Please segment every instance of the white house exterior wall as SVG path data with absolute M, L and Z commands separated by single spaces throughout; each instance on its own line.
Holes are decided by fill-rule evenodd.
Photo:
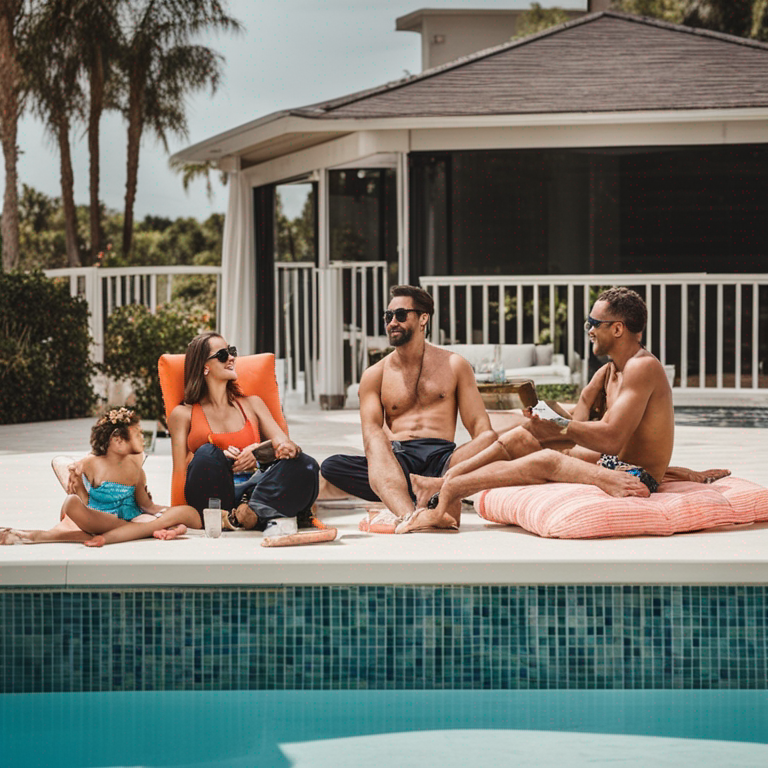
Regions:
M 764 120 L 737 121 L 722 121 L 692 124 L 687 122 L 614 124 L 606 125 L 580 125 L 468 128 L 448 128 L 411 131 L 410 145 L 411 151 L 420 151 L 547 148 L 682 145 L 709 145 L 768 142 L 768 121 Z
M 243 173 L 252 187 L 279 182 L 358 160 L 379 153 L 397 153 L 409 151 L 409 132 L 405 130 L 392 130 L 388 131 L 359 131 L 335 140 L 266 162 L 248 169 Z

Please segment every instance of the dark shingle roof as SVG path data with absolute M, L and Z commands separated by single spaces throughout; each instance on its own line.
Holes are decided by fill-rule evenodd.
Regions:
M 768 45 L 744 39 L 613 12 L 602 12 L 555 27 L 528 38 L 493 48 L 404 80 L 291 112 L 295 115 L 322 119 L 555 113 L 740 108 L 768 106 Z

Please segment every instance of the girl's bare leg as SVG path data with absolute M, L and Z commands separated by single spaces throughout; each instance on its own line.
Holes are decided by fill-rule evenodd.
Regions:
M 88 508 L 77 496 L 69 495 L 62 506 L 61 521 L 50 530 L 18 530 L 14 532 L 16 538 L 21 538 L 24 543 L 48 543 L 53 542 L 70 543 L 81 543 L 90 539 L 94 533 L 100 533 L 118 527 L 126 525 L 126 521 L 121 520 L 110 514 Z M 0 543 L 15 543 L 9 538 L 15 538 L 6 535 Z
M 100 535 L 89 537 L 85 542 L 87 546 L 99 547 L 104 545 L 152 537 L 167 539 L 171 539 L 184 534 L 188 527 L 198 529 L 202 527 L 199 514 L 194 508 L 185 505 L 170 508 L 159 517 L 154 519 L 150 522 L 137 523 L 133 522 L 107 531 Z M 166 535 L 155 535 L 162 531 L 167 531 Z

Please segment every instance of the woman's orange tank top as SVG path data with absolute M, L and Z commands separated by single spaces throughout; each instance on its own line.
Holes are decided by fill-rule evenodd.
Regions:
M 245 420 L 244 426 L 238 432 L 222 433 L 215 433 L 211 430 L 201 405 L 196 403 L 192 407 L 191 423 L 188 438 L 188 449 L 192 454 L 205 443 L 212 443 L 222 450 L 232 446 L 242 449 L 260 441 L 258 429 L 248 419 L 240 403 L 235 401 Z

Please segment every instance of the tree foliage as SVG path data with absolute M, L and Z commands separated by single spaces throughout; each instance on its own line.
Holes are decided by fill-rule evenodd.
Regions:
M 3 153 L 5 173 L 5 185 L 3 199 L 2 221 L 0 228 L 2 239 L 2 269 L 10 270 L 17 266 L 19 255 L 18 188 L 18 123 L 23 107 L 23 75 L 18 55 L 18 46 L 24 35 L 24 3 L 20 0 L 0 0 L 0 63 L 2 67 L 0 74 L 0 141 Z
M 105 241 L 104 250 L 97 255 L 97 264 L 109 267 L 122 267 L 134 265 L 166 265 L 181 264 L 214 266 L 220 264 L 224 221 L 224 214 L 213 214 L 202 223 L 193 218 L 170 219 L 148 216 L 136 225 L 135 246 L 130 256 L 124 256 L 120 245 L 123 221 L 122 213 L 102 207 L 103 211 L 102 225 Z M 61 268 L 67 266 L 63 255 L 65 231 L 61 199 L 49 196 L 23 184 L 19 204 L 21 254 L 20 268 L 24 270 Z M 77 206 L 77 245 L 82 259 L 88 252 L 89 220 L 88 206 Z M 184 280 L 177 280 L 180 286 Z
M 612 0 L 611 9 L 697 28 L 707 29 L 737 36 L 764 41 L 768 40 L 768 0 Z M 527 36 L 569 20 L 568 13 L 559 7 L 544 8 L 534 1 L 528 11 L 522 14 L 518 23 L 516 38 Z
M 223 58 L 211 49 L 193 42 L 195 35 L 204 30 L 234 32 L 241 31 L 240 22 L 226 14 L 220 0 L 132 0 L 126 7 L 126 33 L 120 59 L 125 86 L 125 99 L 123 110 L 128 126 L 128 143 L 124 223 L 122 249 L 127 254 L 131 251 L 133 232 L 133 210 L 137 188 L 140 144 L 145 129 L 150 131 L 167 147 L 170 134 L 187 137 L 187 123 L 184 100 L 189 93 L 209 88 L 214 93 L 221 79 Z
M 671 23 L 682 24 L 685 16 L 685 6 L 688 0 L 613 0 L 612 9 L 636 15 L 660 19 Z
M 0 424 L 83 417 L 91 414 L 96 399 L 90 382 L 93 369 L 90 359 L 90 338 L 88 330 L 88 305 L 83 299 L 70 297 L 68 282 L 56 283 L 38 272 L 29 274 L 13 272 L 0 274 Z
M 19 56 L 25 75 L 34 113 L 40 118 L 59 150 L 60 173 L 65 230 L 65 245 L 69 267 L 81 265 L 76 233 L 77 228 L 74 195 L 74 175 L 71 156 L 70 137 L 73 122 L 83 117 L 84 94 L 79 76 L 82 66 L 77 40 L 77 27 L 73 19 L 73 0 L 48 0 L 48 2 L 35 4 L 30 19 L 30 28 L 26 46 L 20 51 Z
M 611 7 L 616 10 L 659 19 L 692 27 L 712 30 L 736 36 L 764 41 L 768 40 L 768 0 L 614 0 Z
M 202 331 L 211 329 L 204 314 L 194 315 L 170 305 L 159 307 L 153 315 L 145 305 L 128 305 L 119 308 L 110 315 L 105 336 L 105 362 L 98 367 L 105 373 L 118 380 L 126 379 L 131 382 L 136 399 L 136 406 L 143 419 L 159 419 L 165 424 L 162 394 L 157 373 L 157 361 L 163 353 L 183 353 L 191 339 Z
M 141 138 L 149 130 L 166 146 L 170 135 L 187 136 L 186 96 L 201 89 L 215 90 L 222 78 L 223 58 L 212 49 L 196 43 L 197 36 L 208 31 L 240 31 L 240 23 L 226 14 L 224 0 L 0 0 L 0 127 L 6 176 L 2 226 L 3 269 L 11 269 L 19 265 L 19 203 L 17 169 L 17 126 L 26 95 L 59 149 L 64 240 L 57 243 L 67 251 L 67 265 L 93 264 L 109 242 L 116 243 L 99 200 L 99 123 L 104 110 L 121 110 L 126 120 L 128 148 L 125 207 L 121 225 L 120 252 L 131 252 Z M 70 155 L 71 136 L 78 126 L 86 126 L 90 159 L 90 197 L 85 232 L 81 226 L 81 211 L 74 203 L 74 177 Z M 185 189 L 191 179 L 184 176 Z
M 513 38 L 514 39 L 525 37 L 539 32 L 559 24 L 569 21 L 571 18 L 566 11 L 559 7 L 547 8 L 543 8 L 538 2 L 532 2 L 529 10 L 520 15 L 516 25 L 516 33 Z

